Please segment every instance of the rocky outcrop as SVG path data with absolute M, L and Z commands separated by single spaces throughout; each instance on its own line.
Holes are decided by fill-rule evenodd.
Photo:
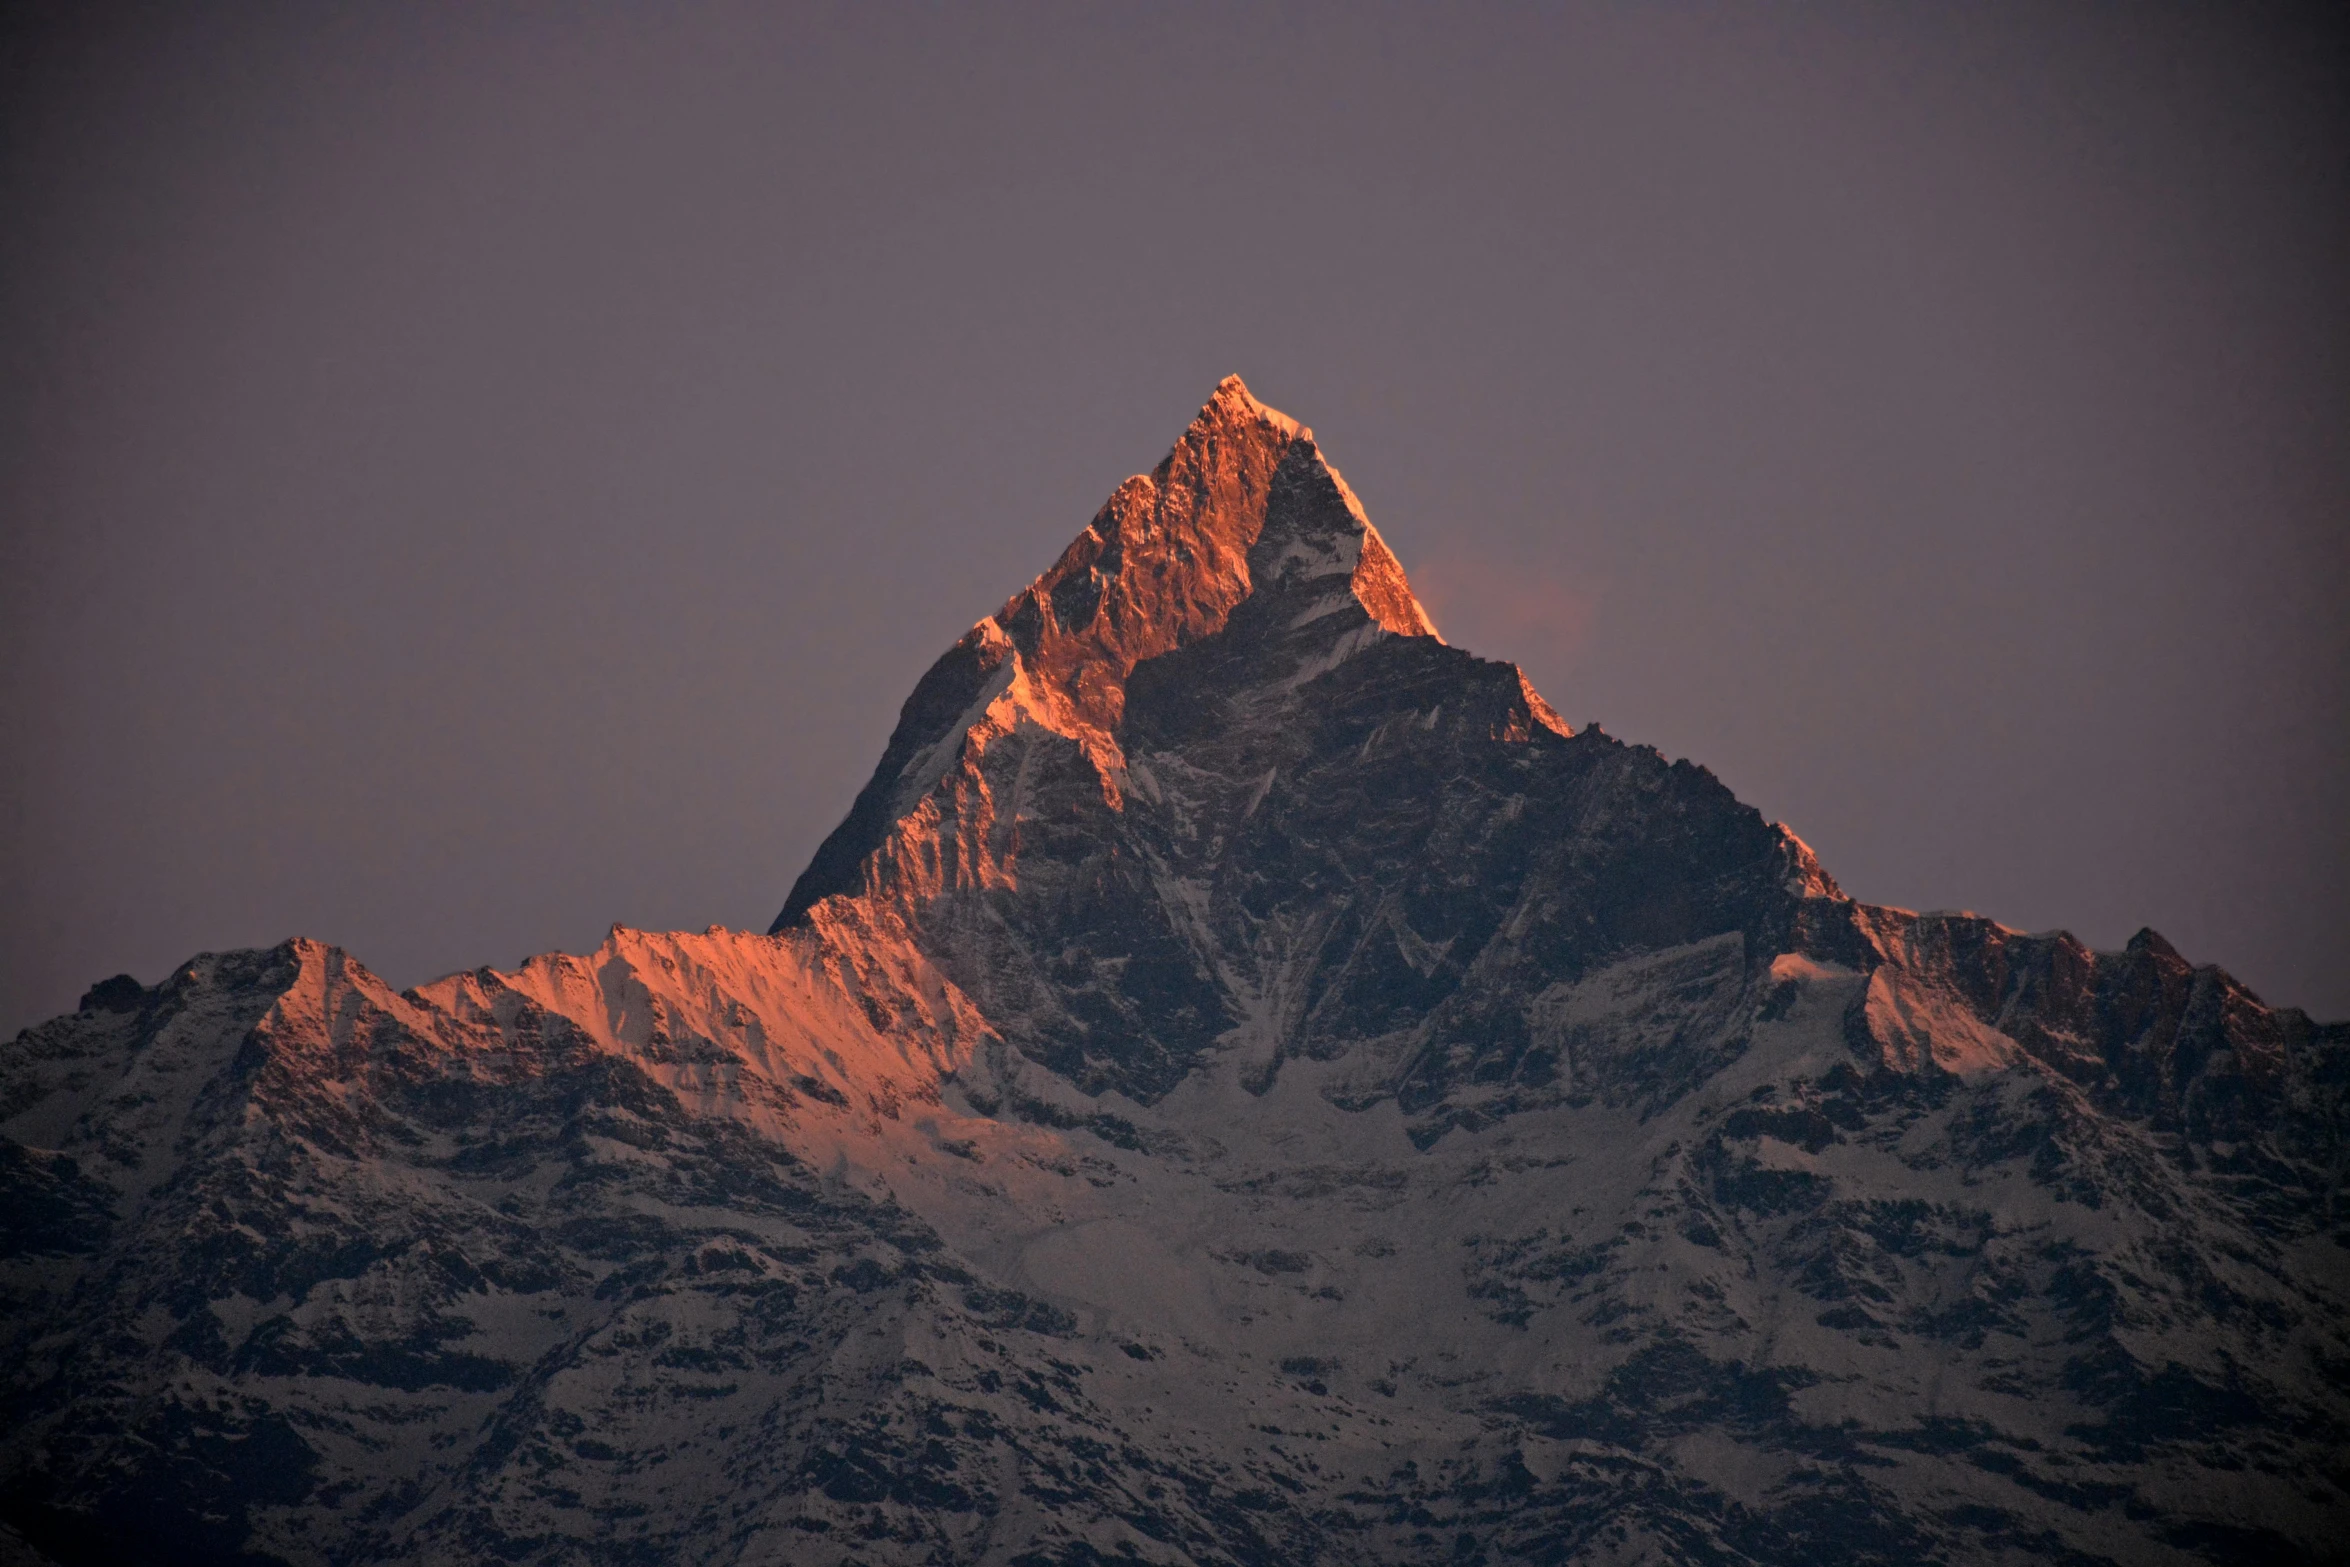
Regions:
M 1312 435 L 1227 381 L 1159 469 L 1125 483 L 1053 569 L 955 645 L 916 687 L 878 769 L 766 934 L 614 932 L 600 950 L 393 992 L 345 954 L 310 943 L 199 958 L 155 988 L 116 978 L 0 1052 L 1 1516 L 51 1561 L 1041 1563 L 2197 1561 L 2325 1559 L 2350 1508 L 2350 1216 L 2342 1207 L 2350 1030 L 2274 1008 L 2145 931 L 2117 954 L 1963 914 L 1915 914 L 1851 901 L 1804 846 L 1696 767 L 1561 721 L 1516 669 L 1446 646 Z

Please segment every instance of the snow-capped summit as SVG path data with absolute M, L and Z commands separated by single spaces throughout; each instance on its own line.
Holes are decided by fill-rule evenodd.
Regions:
M 2313 1024 L 2143 931 L 2118 953 L 1965 913 L 1917 914 L 1851 900 L 1803 843 L 1692 765 L 1561 721 L 1516 668 L 1446 645 L 1314 437 L 1230 378 L 1155 471 L 1124 483 L 1054 566 L 950 649 L 916 687 L 875 773 L 766 933 L 613 931 L 602 947 L 394 992 L 348 955 L 312 942 L 195 958 L 156 987 L 116 978 L 0 1052 L 0 1559 L 98 1561 L 927 1564 L 2183 1562 L 2322 1558 L 2348 1515 L 2350 1024 Z

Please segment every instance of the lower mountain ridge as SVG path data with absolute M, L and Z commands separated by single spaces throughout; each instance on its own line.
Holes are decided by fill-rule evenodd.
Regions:
M 1515 669 L 1447 646 L 1312 433 L 1225 381 L 1159 469 L 1123 484 L 1056 566 L 951 648 L 911 695 L 878 769 L 765 932 L 612 933 L 600 949 L 398 990 L 317 942 L 197 957 L 154 987 L 118 977 L 0 1049 L 0 1563 L 1167 1564 L 2179 1562 L 2339 1561 L 2350 1512 L 2350 1024 L 2313 1024 L 2142 932 L 2123 950 L 1850 900 L 1804 846 L 1693 766 L 1564 722 Z

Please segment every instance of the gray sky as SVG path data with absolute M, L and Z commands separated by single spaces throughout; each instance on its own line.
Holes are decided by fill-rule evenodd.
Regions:
M 1153 464 L 1225 372 L 1317 429 L 1455 643 L 1520 662 L 1567 717 L 1695 759 L 1804 836 L 1856 896 L 2120 941 L 2146 923 L 2279 1002 L 2350 1015 L 2350 57 L 2311 12 L 2140 7 L 1304 8 L 335 7 L 15 8 L 0 76 L 0 1030 L 67 1008 L 88 982 L 125 968 L 151 983 L 192 952 L 308 934 L 345 945 L 395 982 L 597 941 L 606 925 L 763 927 L 872 764 L 906 690 L 937 652 L 1050 561 L 1119 479 Z

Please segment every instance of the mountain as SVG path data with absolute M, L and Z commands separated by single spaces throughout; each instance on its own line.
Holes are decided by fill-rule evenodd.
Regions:
M 1848 899 L 1807 848 L 1696 767 L 1564 722 L 1515 668 L 1447 646 L 1319 443 L 1227 379 L 1158 469 L 1125 482 L 1049 571 L 956 643 L 914 688 L 876 771 L 764 933 L 620 930 L 597 949 L 398 991 L 316 942 L 197 957 L 155 987 L 118 977 L 0 1051 L 1 1559 L 247 1563 L 1743 1563 L 2316 1561 L 2338 1559 L 2350 1505 L 2350 1028 L 2274 1007 L 2145 930 L 2123 950 Z

